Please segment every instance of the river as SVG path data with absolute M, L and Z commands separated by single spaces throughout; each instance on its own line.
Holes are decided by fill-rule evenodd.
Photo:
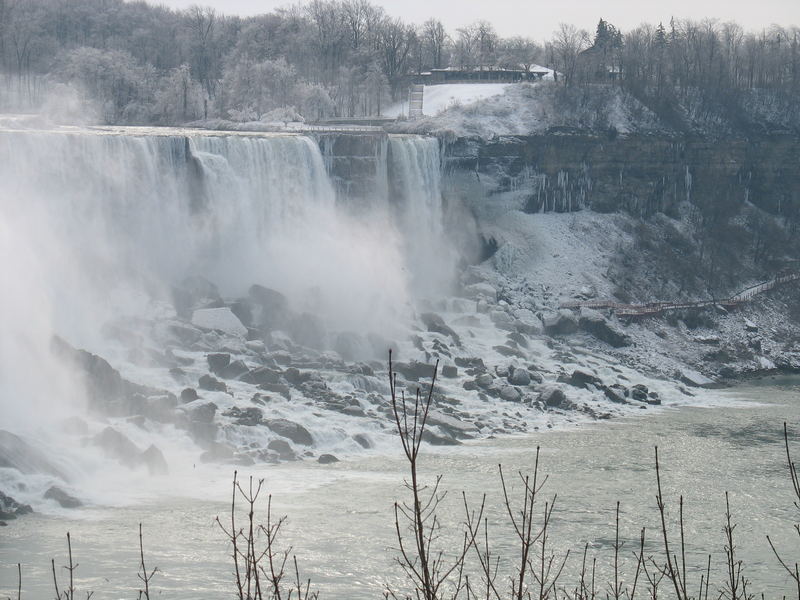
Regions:
M 501 462 L 507 475 L 532 469 L 537 445 L 541 446 L 540 473 L 549 476 L 542 494 L 558 494 L 550 535 L 557 556 L 571 550 L 561 583 L 573 587 L 585 542 L 597 561 L 598 581 L 608 580 L 613 553 L 615 505 L 619 500 L 623 566 L 629 584 L 633 574 L 632 552 L 637 549 L 640 527 L 648 528 L 646 555 L 661 552 L 655 496 L 654 445 L 659 447 L 668 518 L 675 523 L 679 494 L 684 494 L 689 584 L 695 590 L 710 552 L 715 575 L 724 563 L 724 492 L 729 491 L 738 549 L 753 591 L 777 598 L 793 589 L 771 552 L 765 536 L 769 534 L 793 565 L 797 539 L 791 528 L 797 517 L 783 447 L 783 421 L 796 431 L 800 379 L 778 378 L 704 394 L 700 406 L 681 406 L 630 418 L 520 436 L 486 440 L 451 449 L 427 450 L 420 466 L 427 481 L 443 473 L 442 487 L 451 492 L 441 505 L 443 544 L 448 547 L 462 517 L 461 490 L 475 508 L 484 492 L 494 553 L 510 558 L 514 550 L 503 505 L 496 465 Z M 51 557 L 59 566 L 66 563 L 66 531 L 71 531 L 77 563 L 76 580 L 79 593 L 93 589 L 95 598 L 131 598 L 137 596 L 138 522 L 143 523 L 146 562 L 159 569 L 151 584 L 152 596 L 178 599 L 232 597 L 234 588 L 229 546 L 213 518 L 228 515 L 231 471 L 227 468 L 206 468 L 171 478 L 169 489 L 130 491 L 128 500 L 113 506 L 96 506 L 59 514 L 35 514 L 14 521 L 0 531 L 0 597 L 16 596 L 16 562 L 23 563 L 23 598 L 52 596 Z M 294 547 L 303 576 L 309 576 L 323 598 L 380 599 L 387 583 L 402 592 L 404 583 L 396 559 L 392 502 L 403 497 L 404 463 L 396 456 L 373 456 L 326 466 L 304 462 L 246 469 L 241 474 L 266 478 L 262 510 L 266 510 L 266 493 L 273 493 L 273 511 L 287 516 L 283 540 Z

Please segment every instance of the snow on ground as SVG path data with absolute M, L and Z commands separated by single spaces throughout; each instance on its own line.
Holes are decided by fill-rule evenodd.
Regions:
M 515 84 L 487 83 L 471 83 L 469 84 L 443 84 L 424 87 L 423 113 L 428 116 L 434 116 L 450 108 L 467 105 L 488 98 L 504 94 L 508 88 Z M 408 102 L 406 101 L 394 105 L 383 113 L 388 117 L 394 117 L 408 113 Z
M 424 118 L 401 123 L 396 130 L 411 133 L 447 133 L 462 137 L 478 137 L 486 139 L 499 136 L 542 134 L 554 128 L 572 128 L 581 130 L 608 131 L 613 128 L 619 134 L 642 132 L 661 132 L 668 129 L 653 112 L 628 93 L 617 87 L 593 86 L 587 91 L 579 93 L 567 90 L 559 83 L 546 81 L 537 83 L 508 84 L 504 93 L 453 106 L 434 117 L 426 109 Z

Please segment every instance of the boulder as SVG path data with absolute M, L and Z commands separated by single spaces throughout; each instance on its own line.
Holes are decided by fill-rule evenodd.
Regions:
M 352 439 L 357 442 L 362 448 L 366 449 L 370 449 L 373 445 L 369 438 L 364 434 L 355 434 Z
M 231 418 L 236 424 L 244 426 L 256 426 L 262 424 L 263 413 L 258 407 L 247 407 L 245 408 L 233 407 L 222 413 L 222 415 Z
M 301 425 L 286 419 L 279 418 L 277 419 L 270 419 L 265 422 L 268 428 L 277 434 L 288 439 L 297 444 L 308 446 L 313 445 L 313 439 L 309 431 Z
M 518 386 L 528 386 L 531 382 L 531 376 L 529 372 L 525 369 L 519 368 L 514 369 L 509 378 L 509 382 L 513 385 Z
M 211 353 L 206 356 L 210 371 L 218 376 L 230 363 L 231 357 L 229 353 Z
M 497 328 L 508 331 L 515 331 L 515 325 L 514 320 L 505 310 L 494 309 L 496 310 L 490 310 L 489 317 Z
M 22 504 L 18 502 L 10 496 L 0 491 L 0 519 L 6 520 L 10 520 L 14 519 L 18 516 L 29 514 L 33 512 L 32 508 L 28 505 Z
M 450 445 L 460 445 L 461 442 L 445 432 L 437 433 L 427 428 L 423 431 L 422 440 L 433 445 L 443 446 Z
M 456 345 L 460 345 L 460 339 L 457 333 L 452 328 L 447 325 L 442 317 L 435 313 L 429 312 L 420 314 L 420 318 L 429 332 L 439 333 L 450 337 Z
M 287 400 L 291 400 L 291 392 L 290 388 L 286 385 L 281 383 L 271 383 L 267 382 L 258 385 L 258 388 L 262 390 L 278 394 L 282 396 Z
M 194 422 L 201 423 L 213 423 L 218 406 L 212 402 L 207 402 L 191 407 L 188 411 L 189 418 Z
M 515 327 L 520 334 L 529 335 L 541 335 L 543 331 L 543 327 L 542 323 L 530 309 L 519 308 L 512 311 L 515 318 Z
M 508 335 L 508 345 L 515 344 L 522 348 L 529 348 L 529 343 L 526 337 L 521 333 L 514 331 Z
M 167 462 L 161 450 L 156 446 L 151 444 L 146 450 L 141 453 L 139 458 L 140 462 L 146 466 L 150 475 L 167 475 L 169 471 Z
M 318 461 L 321 464 L 325 465 L 334 463 L 339 462 L 338 458 L 331 454 L 323 454 L 319 456 Z
M 220 331 L 232 336 L 244 338 L 248 333 L 247 329 L 229 307 L 220 307 L 218 308 L 212 308 L 198 309 L 193 312 L 191 321 L 193 325 L 202 329 Z
M 59 504 L 62 508 L 78 508 L 83 506 L 83 502 L 56 486 L 51 486 L 44 494 L 43 498 L 53 500 Z
M 217 433 L 217 426 L 214 420 L 217 408 L 217 405 L 211 402 L 192 405 L 186 405 L 183 409 L 186 415 L 186 422 L 183 424 L 197 443 L 205 446 L 214 441 Z
M 478 387 L 486 389 L 494 382 L 494 378 L 491 374 L 487 373 L 483 373 L 476 378 L 475 381 Z
M 249 369 L 243 360 L 235 360 L 225 367 L 219 374 L 223 379 L 235 379 L 249 372 Z
M 584 307 L 580 309 L 579 326 L 580 328 L 600 340 L 605 342 L 614 347 L 622 347 L 630 345 L 630 337 L 618 326 L 610 322 L 598 311 Z
M 567 382 L 576 387 L 586 389 L 589 384 L 595 387 L 602 387 L 602 382 L 594 373 L 580 369 L 573 370 L 573 372 Z
M 275 439 L 268 442 L 267 449 L 277 453 L 280 459 L 288 461 L 295 460 L 297 457 L 291 445 L 285 439 Z
M 442 376 L 445 378 L 458 378 L 458 368 L 454 365 L 444 365 L 441 370 Z
M 430 410 L 426 424 L 437 426 L 451 436 L 457 438 L 471 438 L 477 431 L 473 423 L 465 422 L 454 416 L 448 415 L 438 410 Z
M 494 350 L 503 356 L 508 357 L 518 358 L 523 360 L 527 358 L 527 354 L 517 348 L 506 345 L 498 345 L 493 347 Z
M 556 408 L 563 408 L 569 403 L 564 392 L 560 388 L 553 386 L 543 389 L 538 397 L 538 401 L 549 407 Z
M 643 384 L 634 384 L 630 390 L 631 398 L 637 401 L 646 402 L 648 398 L 649 389 Z
M 185 404 L 197 400 L 199 397 L 197 391 L 193 388 L 186 388 L 181 391 L 180 397 L 180 401 Z
M 694 370 L 687 368 L 685 368 L 678 373 L 678 379 L 682 382 L 693 387 L 711 387 L 715 385 L 715 382 L 711 379 Z
M 545 314 L 543 321 L 544 331 L 549 335 L 568 335 L 577 332 L 578 328 L 578 320 L 571 310 L 563 309 L 557 312 Z
M 625 404 L 627 403 L 624 387 L 617 384 L 610 386 L 602 386 L 602 390 L 607 399 L 614 403 Z
M 185 278 L 179 285 L 172 288 L 172 294 L 173 304 L 178 315 L 182 318 L 188 318 L 194 309 L 199 307 L 220 306 L 222 302 L 220 295 L 217 288 L 213 283 L 201 276 L 193 276 Z
M 272 369 L 268 367 L 259 367 L 252 370 L 242 376 L 241 380 L 247 383 L 258 385 L 266 383 L 279 383 L 281 378 L 281 372 L 278 370 Z
M 250 287 L 248 297 L 253 307 L 252 314 L 252 322 L 254 326 L 266 331 L 270 331 L 283 328 L 291 316 L 288 299 L 281 293 L 275 290 L 257 284 Z
M 126 436 L 112 427 L 108 426 L 92 438 L 92 443 L 104 450 L 107 456 L 116 460 L 127 466 L 135 466 L 138 462 L 138 458 L 141 452 L 139 448 Z
M 0 430 L 0 468 L 8 468 L 15 469 L 24 474 L 44 474 L 66 480 L 66 475 L 59 470 L 56 466 L 52 464 L 48 456 L 17 435 L 4 430 Z
M 227 392 L 227 386 L 225 383 L 218 380 L 211 375 L 205 374 L 199 378 L 198 385 L 200 389 L 208 391 L 212 391 Z
M 481 358 L 467 357 L 455 357 L 454 360 L 456 366 L 467 369 L 476 369 L 485 370 L 486 368 L 484 362 Z
M 517 402 L 521 400 L 522 394 L 518 388 L 511 385 L 506 385 L 501 388 L 500 392 L 500 396 L 503 400 L 511 402 Z
M 417 361 L 412 361 L 408 363 L 400 362 L 393 363 L 393 367 L 394 371 L 400 374 L 408 381 L 419 381 L 420 379 L 429 380 L 432 378 L 434 370 L 434 366 Z
M 132 397 L 137 394 L 145 397 L 158 394 L 165 394 L 165 392 L 130 382 L 121 377 L 120 373 L 101 357 L 82 350 L 76 349 L 60 338 L 54 336 L 51 346 L 53 353 L 66 362 L 79 373 L 83 381 L 90 408 L 112 415 L 130 415 L 128 404 Z
M 758 332 L 759 329 L 757 325 L 749 319 L 744 317 L 743 321 L 744 321 L 745 330 L 749 332 L 754 332 L 752 333 Z

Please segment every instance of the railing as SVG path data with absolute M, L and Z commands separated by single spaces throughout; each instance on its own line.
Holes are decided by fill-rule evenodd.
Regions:
M 788 282 L 800 280 L 800 271 L 780 276 L 770 281 L 761 283 L 750 287 L 729 298 L 682 302 L 656 302 L 641 304 L 627 304 L 604 300 L 582 301 L 572 301 L 561 303 L 560 308 L 574 309 L 585 308 L 596 308 L 613 310 L 618 316 L 646 316 L 658 314 L 666 311 L 705 307 L 719 305 L 728 308 L 734 307 L 750 300 L 755 296 Z

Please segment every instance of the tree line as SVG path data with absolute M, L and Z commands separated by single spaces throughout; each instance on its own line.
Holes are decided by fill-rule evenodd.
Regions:
M 556 80 L 566 89 L 602 83 L 622 85 L 650 102 L 666 106 L 676 98 L 691 95 L 729 101 L 757 91 L 770 97 L 795 98 L 800 90 L 800 28 L 775 26 L 762 32 L 747 32 L 738 25 L 710 20 L 700 22 L 672 20 L 668 25 L 644 25 L 624 33 L 602 19 L 593 33 L 562 23 L 548 41 L 521 37 L 501 38 L 489 21 L 480 21 L 451 32 L 436 18 L 415 27 L 367 0 L 314 0 L 253 17 L 228 16 L 201 5 L 178 11 L 140 1 L 106 0 L 0 0 L 0 109 L 38 107 L 56 86 L 67 85 L 95 101 L 104 121 L 118 123 L 176 123 L 215 117 L 239 120 L 351 117 L 379 114 L 388 103 L 404 98 L 408 86 L 421 72 L 441 68 L 473 69 L 506 68 L 530 70 L 536 63 L 557 70 Z

